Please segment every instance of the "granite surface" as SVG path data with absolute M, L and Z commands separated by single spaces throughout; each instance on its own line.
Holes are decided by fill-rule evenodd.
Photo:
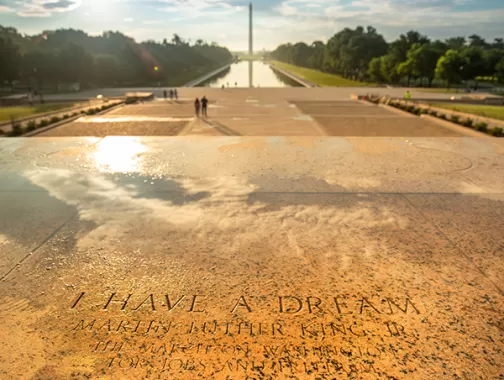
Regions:
M 504 140 L 461 137 L 211 137 L 189 136 L 177 137 L 0 138 L 0 379 L 245 379 L 501 379 L 504 375 L 504 174 Z
M 463 136 L 465 128 L 460 128 L 460 133 L 439 125 L 426 119 L 398 112 L 366 102 L 353 100 L 341 98 L 341 92 L 334 89 L 328 91 L 318 88 L 306 88 L 302 91 L 291 89 L 280 91 L 266 91 L 262 89 L 192 89 L 182 91 L 185 98 L 175 101 L 160 99 L 150 102 L 123 106 L 101 116 L 84 116 L 71 123 L 51 129 L 36 136 L 41 137 L 88 136 L 116 136 L 120 135 L 139 136 L 325 136 L 437 137 L 448 137 Z M 194 99 L 190 94 L 201 98 L 208 91 L 209 100 L 208 117 L 196 117 L 193 105 Z

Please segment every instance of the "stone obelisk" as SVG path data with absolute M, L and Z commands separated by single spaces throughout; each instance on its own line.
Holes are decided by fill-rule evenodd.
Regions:
M 251 2 L 249 5 L 249 55 L 253 55 L 253 7 Z

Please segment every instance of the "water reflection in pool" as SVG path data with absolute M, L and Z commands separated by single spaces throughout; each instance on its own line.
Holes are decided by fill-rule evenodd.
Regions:
M 222 87 L 223 85 L 227 87 L 298 87 L 301 85 L 289 78 L 272 70 L 267 63 L 260 61 L 241 61 L 241 62 L 231 65 L 229 69 L 222 72 L 208 81 L 201 84 L 201 86 L 212 87 Z

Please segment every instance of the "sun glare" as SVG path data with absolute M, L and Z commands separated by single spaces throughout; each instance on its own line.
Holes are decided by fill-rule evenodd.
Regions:
M 101 141 L 97 146 L 97 150 L 93 154 L 96 165 L 101 171 L 108 172 L 132 172 L 140 170 L 142 158 L 141 156 L 147 149 L 144 144 L 140 143 L 138 137 L 109 137 Z

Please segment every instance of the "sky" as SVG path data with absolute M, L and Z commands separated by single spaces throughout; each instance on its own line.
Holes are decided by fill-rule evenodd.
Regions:
M 303 41 L 309 43 L 318 40 L 326 41 L 342 28 L 373 25 L 390 42 L 406 31 L 414 29 L 435 39 L 478 34 L 492 41 L 496 37 L 504 38 L 504 0 L 252 0 L 254 8 L 254 40 L 255 50 L 270 50 L 282 43 Z M 104 31 L 117 30 L 140 41 L 151 39 L 160 41 L 164 38 L 170 39 L 176 33 L 186 40 L 195 41 L 200 38 L 209 42 L 215 42 L 234 51 L 244 51 L 248 49 L 248 0 L 0 0 L 0 25 L 14 27 L 25 34 L 37 34 L 44 30 L 67 28 L 81 29 L 92 35 L 99 35 Z

